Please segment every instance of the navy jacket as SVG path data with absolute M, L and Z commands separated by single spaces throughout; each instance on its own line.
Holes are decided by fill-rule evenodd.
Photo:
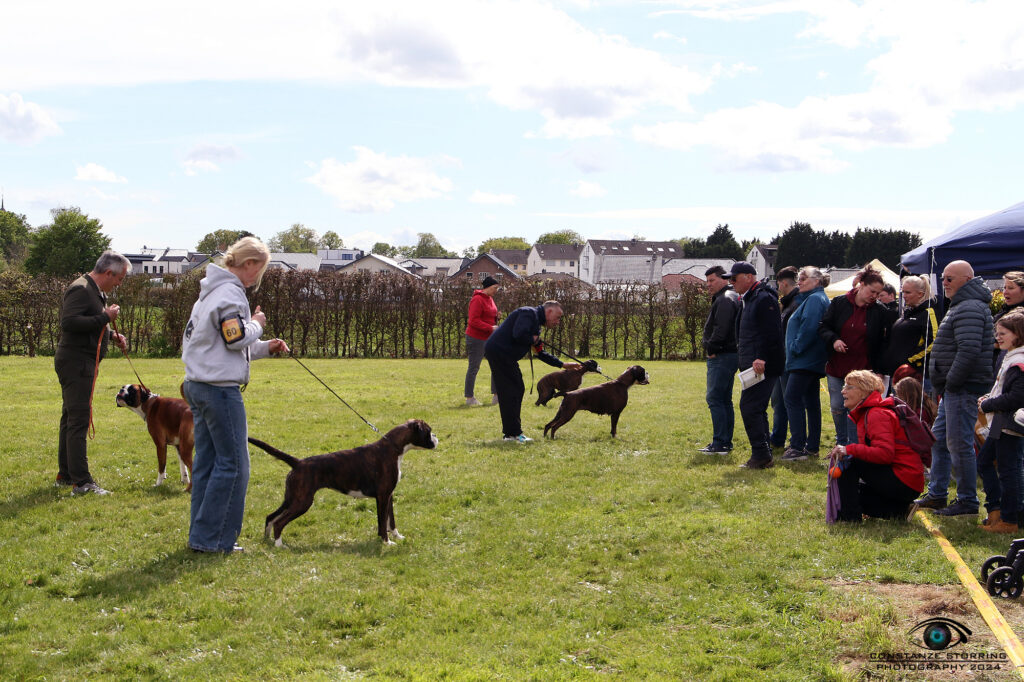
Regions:
M 491 359 L 513 363 L 517 362 L 527 354 L 534 345 L 534 337 L 540 335 L 545 316 L 543 305 L 536 307 L 521 307 L 511 312 L 487 340 L 485 344 L 485 356 Z M 542 345 L 538 343 L 536 347 L 538 358 L 547 364 L 556 367 L 562 367 L 562 362 L 542 349 Z
M 990 349 L 994 346 L 993 322 L 990 309 L 991 293 L 980 277 L 976 277 L 963 285 L 951 299 L 949 308 L 939 327 L 929 358 L 929 366 L 931 381 L 938 392 L 966 392 L 984 394 L 992 384 L 994 376 Z
M 781 314 L 777 292 L 769 286 L 761 282 L 756 282 L 742 297 L 742 307 L 737 320 L 738 366 L 740 370 L 750 368 L 756 359 L 765 360 L 765 377 L 779 377 L 783 372 L 785 360 L 782 332 Z

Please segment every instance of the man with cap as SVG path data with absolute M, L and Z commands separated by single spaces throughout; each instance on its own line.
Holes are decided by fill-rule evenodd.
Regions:
M 733 388 L 737 365 L 736 319 L 740 306 L 739 297 L 730 285 L 729 276 L 721 265 L 716 265 L 705 271 L 708 292 L 711 294 L 711 308 L 704 327 L 702 343 L 707 357 L 706 384 L 706 400 L 712 419 L 712 441 L 698 450 L 706 454 L 725 455 L 731 451 L 734 428 Z
M 497 394 L 502 423 L 504 441 L 513 441 L 521 444 L 531 442 L 531 438 L 524 435 L 521 426 L 521 406 L 525 388 L 518 361 L 533 350 L 538 359 L 549 365 L 559 368 L 580 369 L 579 363 L 563 363 L 544 350 L 540 335 L 542 327 L 555 328 L 563 315 L 562 306 L 556 301 L 550 300 L 537 307 L 526 306 L 518 308 L 511 313 L 486 341 L 484 354 L 490 366 Z
M 740 402 L 740 411 L 751 449 L 751 456 L 741 467 L 751 469 L 763 469 L 771 467 L 774 463 L 771 450 L 767 409 L 775 381 L 782 373 L 785 361 L 780 307 L 777 292 L 767 284 L 758 281 L 756 270 L 749 262 L 739 261 L 732 265 L 730 275 L 735 291 L 740 295 L 741 305 L 737 323 L 738 368 L 741 372 L 752 367 L 756 375 L 763 375 L 764 379 L 742 390 Z

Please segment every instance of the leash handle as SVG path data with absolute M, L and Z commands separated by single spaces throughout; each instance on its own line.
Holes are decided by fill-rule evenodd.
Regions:
M 376 433 L 379 433 L 379 429 L 363 417 L 350 405 L 318 376 L 303 363 L 299 359 L 294 353 L 290 353 L 290 356 L 301 366 L 318 381 L 340 401 L 353 412 Z

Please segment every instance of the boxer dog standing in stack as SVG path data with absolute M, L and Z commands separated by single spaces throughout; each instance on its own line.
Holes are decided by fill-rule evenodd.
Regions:
M 615 380 L 566 393 L 556 415 L 544 428 L 544 435 L 554 439 L 557 429 L 569 422 L 579 409 L 599 414 L 611 414 L 611 436 L 616 437 L 617 422 L 628 401 L 628 388 L 635 383 L 645 385 L 649 383 L 649 376 L 643 366 L 635 365 L 628 369 Z
M 155 486 L 161 485 L 165 479 L 167 445 L 173 445 L 177 449 L 182 482 L 187 482 L 186 491 L 191 491 L 192 485 L 191 479 L 193 446 L 193 415 L 186 401 L 176 398 L 164 398 L 137 384 L 127 384 L 121 388 L 116 397 L 115 402 L 118 407 L 127 407 L 143 419 L 156 447 L 158 463 L 158 476 Z
M 549 400 L 557 394 L 563 394 L 579 388 L 582 382 L 583 375 L 587 372 L 601 373 L 601 369 L 595 360 L 587 360 L 578 368 L 565 369 L 547 374 L 538 381 L 537 386 L 538 398 L 535 405 L 546 405 Z
M 281 539 L 282 530 L 286 525 L 306 512 L 312 505 L 315 493 L 322 488 L 330 488 L 356 498 L 375 498 L 376 502 L 379 538 L 386 544 L 393 544 L 389 536 L 402 539 L 396 528 L 393 507 L 393 492 L 401 476 L 401 459 L 410 448 L 433 449 L 439 441 L 427 423 L 421 420 L 410 420 L 388 431 L 379 441 L 351 449 L 299 459 L 281 451 L 257 439 L 249 437 L 248 441 L 289 465 L 292 469 L 286 478 L 285 497 L 280 507 L 266 517 L 265 534 L 268 539 L 272 529 L 276 546 L 283 546 Z

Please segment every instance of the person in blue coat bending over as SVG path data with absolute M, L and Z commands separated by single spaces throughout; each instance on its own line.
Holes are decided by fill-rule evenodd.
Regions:
M 540 360 L 547 364 L 558 368 L 579 369 L 578 363 L 564 363 L 545 351 L 540 337 L 541 327 L 555 328 L 564 314 L 561 305 L 556 301 L 547 301 L 538 307 L 523 306 L 510 313 L 502 323 L 486 341 L 484 354 L 489 364 L 494 381 L 502 422 L 503 440 L 525 443 L 533 440 L 523 434 L 521 424 L 521 403 L 526 390 L 518 362 L 532 349 Z

